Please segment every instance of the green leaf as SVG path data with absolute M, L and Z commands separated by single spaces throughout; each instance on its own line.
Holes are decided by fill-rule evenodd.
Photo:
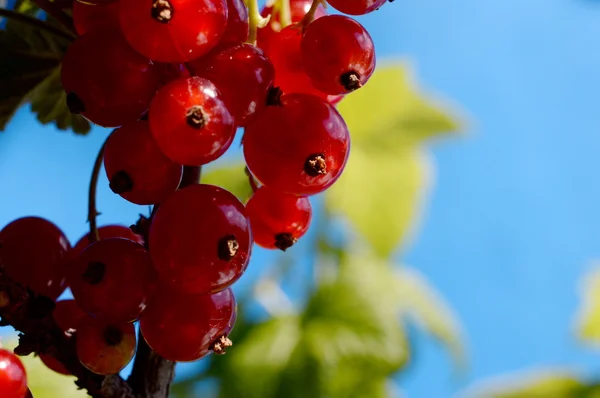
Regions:
M 90 130 L 90 124 L 80 116 L 70 114 L 65 104 L 65 95 L 61 88 L 60 77 L 60 63 L 63 55 L 71 40 L 67 38 L 65 33 L 58 30 L 52 21 L 42 22 L 48 29 L 30 23 L 9 19 L 6 24 L 5 29 L 0 31 L 0 86 L 0 131 L 4 130 L 7 124 L 19 107 L 27 102 L 31 102 L 33 112 L 37 114 L 38 120 L 43 123 L 55 123 L 60 130 L 71 128 L 77 133 L 84 134 Z M 33 4 L 27 1 L 22 1 L 15 7 L 24 14 L 35 14 L 38 10 Z M 53 33 L 50 29 L 54 29 L 59 33 Z
M 394 291 L 398 296 L 402 315 L 415 322 L 432 335 L 441 340 L 450 351 L 456 363 L 461 366 L 465 366 L 465 350 L 459 325 L 453 312 L 443 298 L 436 292 L 423 275 L 416 270 L 406 267 L 396 270 L 396 285 Z
M 425 196 L 429 180 L 429 165 L 425 153 L 417 147 L 406 147 L 398 149 L 394 155 L 372 154 L 354 146 L 344 172 L 339 180 L 325 193 L 326 203 L 330 214 L 345 216 L 360 235 L 370 244 L 377 254 L 384 258 L 388 258 L 398 246 L 408 235 L 420 212 L 420 206 Z
M 209 170 L 203 173 L 201 179 L 202 183 L 219 186 L 226 189 L 235 195 L 240 201 L 244 202 L 251 196 L 252 191 L 247 174 L 245 172 L 245 164 L 235 164 L 233 165 L 222 166 L 208 169 Z
M 596 345 L 600 344 L 600 265 L 596 264 L 593 268 L 583 279 L 583 281 L 580 294 L 581 294 L 582 302 L 576 318 L 576 328 L 579 338 L 586 342 Z
M 558 371 L 536 371 L 535 373 L 516 375 L 499 378 L 493 380 L 481 382 L 465 394 L 460 396 L 468 398 L 582 398 L 592 398 L 591 391 L 588 386 L 584 385 L 579 379 L 567 373 Z
M 382 151 L 395 151 L 402 145 L 419 143 L 426 139 L 441 135 L 458 131 L 462 125 L 440 106 L 431 99 L 424 97 L 413 82 L 406 65 L 393 64 L 380 65 L 365 87 L 348 96 L 338 106 L 339 111 L 343 115 L 352 135 L 353 146 L 361 148 L 372 147 Z

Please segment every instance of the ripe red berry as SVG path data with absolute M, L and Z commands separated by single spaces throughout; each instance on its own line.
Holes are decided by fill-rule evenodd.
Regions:
M 177 63 L 155 63 L 155 64 L 159 71 L 159 83 L 158 87 L 161 88 L 173 81 L 183 78 L 190 78 L 190 73 L 185 64 Z
M 72 10 L 73 14 L 73 21 L 77 32 L 80 36 L 92 30 L 102 28 L 113 25 L 118 25 L 118 1 L 108 3 L 104 3 L 96 5 L 74 1 Z
M 305 234 L 308 229 L 311 220 L 312 210 L 309 198 L 290 195 L 265 187 L 260 187 L 252 196 L 246 205 L 247 210 L 250 220 L 255 243 L 265 248 L 272 249 L 277 248 L 284 251 L 295 243 L 301 237 Z
M 134 355 L 136 347 L 136 338 L 134 325 L 130 323 L 109 324 L 97 319 L 88 316 L 80 322 L 77 331 L 76 349 L 77 355 L 80 361 L 86 368 L 95 373 L 103 375 L 115 374 L 122 370 L 131 360 Z
M 219 42 L 219 46 L 232 45 L 244 42 L 248 39 L 249 33 L 249 28 L 248 9 L 242 0 L 227 0 L 228 14 L 227 24 L 224 32 Z
M 272 6 L 265 6 L 261 12 L 262 17 L 266 17 L 271 16 L 268 24 L 263 28 L 257 30 L 257 45 L 267 53 L 269 53 L 269 48 L 270 42 L 273 38 L 283 27 L 281 23 L 281 16 L 279 11 Z M 312 0 L 290 0 L 290 9 L 291 23 L 294 24 L 299 22 L 304 17 L 311 7 Z M 323 5 L 319 5 L 314 15 L 314 19 L 319 18 L 327 14 L 327 13 Z
M 337 10 L 343 13 L 353 15 L 363 15 L 371 12 L 376 10 L 386 3 L 387 0 L 326 0 L 330 5 Z
M 227 22 L 227 5 L 225 0 L 120 0 L 120 24 L 123 32 L 129 43 L 139 52 L 152 60 L 164 62 L 186 62 L 204 55 L 217 45 L 225 29 Z
M 218 91 L 214 84 L 207 80 L 197 77 L 186 79 L 180 79 L 172 82 L 159 90 L 152 102 L 149 113 L 150 129 L 161 151 L 174 162 L 185 165 L 200 165 L 208 163 L 220 157 L 232 143 L 235 133 L 235 125 L 232 117 L 219 95 Z
M 268 106 L 246 129 L 244 137 L 244 155 L 248 168 L 261 184 L 293 195 L 304 196 L 316 194 L 331 186 L 341 174 L 347 160 L 350 146 L 350 136 L 343 119 L 333 106 L 314 96 L 303 94 L 288 94 L 281 98 L 282 106 Z
M 65 289 L 65 277 L 67 258 L 67 253 L 70 248 L 70 244 L 61 230 L 52 223 L 44 219 L 36 217 L 24 217 L 11 222 L 0 231 L 0 262 L 8 276 L 18 283 L 31 289 L 41 295 L 56 299 Z
M 260 111 L 266 105 L 268 92 L 273 83 L 275 72 L 272 64 L 260 49 L 249 44 L 241 44 L 221 49 L 197 60 L 190 62 L 189 65 L 194 74 L 211 81 L 219 89 L 220 96 L 238 126 L 244 126 L 250 116 Z
M 74 297 L 81 309 L 94 316 L 111 321 L 124 322 L 131 322 L 137 319 L 145 307 L 149 289 L 153 281 L 152 266 L 149 256 L 144 247 L 130 240 L 119 238 L 111 238 L 96 242 L 83 251 L 72 264 L 68 276 L 69 285 Z
M 137 53 L 130 47 L 116 28 L 104 28 L 93 30 L 76 40 L 68 49 L 62 62 L 62 83 L 67 95 L 67 104 L 72 113 L 80 113 L 91 121 L 105 127 L 115 127 L 138 120 L 147 109 L 158 85 L 158 71 L 150 60 Z
M 226 337 L 234 326 L 236 315 L 236 303 L 233 293 L 229 288 L 220 292 L 212 294 L 200 294 L 190 295 L 162 289 L 149 305 L 140 322 L 140 327 L 142 334 L 150 347 L 160 355 L 169 360 L 182 362 L 198 360 L 213 351 L 221 355 L 231 343 Z
M 316 88 L 329 94 L 344 94 L 355 90 L 363 86 L 371 76 L 375 68 L 375 53 L 373 41 L 364 27 L 349 17 L 338 15 L 322 17 L 308 25 L 301 43 L 302 59 L 305 71 Z
M 0 349 L 0 397 L 7 398 L 24 398 L 27 393 L 27 378 L 25 369 L 19 358 L 11 352 L 4 349 Z
M 39 353 L 39 357 L 43 364 L 50 369 L 60 374 L 67 375 L 71 375 L 71 374 L 62 363 L 53 356 L 47 354 Z
M 252 243 L 250 224 L 244 207 L 234 195 L 219 187 L 201 184 L 187 187 L 177 191 L 162 203 L 155 215 L 151 226 L 149 241 L 152 260 L 162 282 L 177 290 L 193 293 L 207 293 L 223 290 L 239 279 L 246 269 L 250 255 Z
M 128 227 L 120 225 L 107 225 L 98 228 L 98 231 L 100 240 L 111 238 L 123 238 L 128 239 L 143 245 L 144 243 L 143 237 L 135 233 Z M 89 232 L 78 241 L 71 251 L 71 255 L 73 258 L 77 257 L 80 253 L 92 243 L 89 237 Z
M 173 162 L 162 153 L 150 131 L 150 127 L 148 121 L 138 121 L 124 126 L 113 131 L 107 140 L 104 152 L 104 167 L 109 180 L 111 190 L 130 202 L 141 205 L 147 205 L 161 202 L 178 188 L 182 175 L 182 166 Z

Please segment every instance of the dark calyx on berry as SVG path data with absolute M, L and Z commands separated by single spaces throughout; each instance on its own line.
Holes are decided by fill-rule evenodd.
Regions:
M 285 251 L 292 246 L 297 242 L 297 239 L 293 237 L 290 233 L 280 233 L 276 235 L 275 236 L 275 246 L 279 249 L 283 251 Z
M 83 281 L 84 281 L 92 285 L 96 285 L 100 283 L 103 279 L 105 274 L 106 266 L 103 262 L 94 261 L 90 262 L 81 277 Z
M 201 106 L 195 105 L 188 109 L 186 116 L 187 124 L 191 127 L 197 129 L 201 129 L 206 125 L 207 121 Z
M 362 87 L 360 80 L 360 75 L 354 71 L 350 71 L 340 76 L 340 81 L 343 87 L 348 91 L 354 91 Z
M 231 340 L 225 335 L 222 335 L 216 340 L 212 344 L 210 348 L 215 354 L 219 355 L 223 355 L 227 352 L 226 351 L 227 348 L 232 346 L 233 344 Z
M 123 333 L 121 329 L 117 327 L 110 325 L 108 325 L 104 330 L 103 336 L 106 343 L 110 346 L 114 346 L 119 345 L 122 341 L 123 337 Z
M 67 106 L 71 114 L 80 114 L 84 112 L 85 112 L 85 105 L 84 103 L 78 95 L 72 92 L 67 94 L 66 101 Z
M 119 171 L 114 174 L 110 180 L 109 185 L 110 188 L 114 193 L 119 194 L 130 192 L 133 188 L 134 184 L 129 174 L 124 171 Z
M 324 154 L 314 154 L 309 156 L 306 161 L 304 166 L 304 170 L 308 175 L 312 177 L 316 177 L 320 175 L 323 175 L 327 173 L 327 168 Z
M 280 106 L 282 105 L 281 101 L 281 97 L 283 94 L 283 92 L 280 87 L 271 87 L 268 92 L 267 97 L 266 105 L 269 106 Z
M 155 0 L 152 4 L 151 14 L 154 19 L 161 23 L 169 23 L 173 16 L 174 11 L 171 3 L 167 0 Z
M 227 235 L 219 240 L 218 245 L 218 259 L 225 261 L 229 261 L 234 258 L 237 253 L 239 249 L 239 243 L 234 235 Z

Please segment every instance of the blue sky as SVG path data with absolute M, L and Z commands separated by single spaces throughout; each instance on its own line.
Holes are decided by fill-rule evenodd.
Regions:
M 449 360 L 440 346 L 426 337 L 417 338 L 413 366 L 398 379 L 408 397 L 448 398 L 472 381 L 499 374 L 539 366 L 567 366 L 589 375 L 596 367 L 600 354 L 583 349 L 573 338 L 572 321 L 578 304 L 577 285 L 593 259 L 600 256 L 600 185 L 597 174 L 600 145 L 600 116 L 597 110 L 600 94 L 600 51 L 597 44 L 600 33 L 600 1 L 586 0 L 435 0 L 397 0 L 373 14 L 359 19 L 371 32 L 380 58 L 404 58 L 410 60 L 424 89 L 452 102 L 471 119 L 466 137 L 434 144 L 431 148 L 436 170 L 435 186 L 419 236 L 403 255 L 403 261 L 421 270 L 452 304 L 467 331 L 471 368 L 463 378 L 453 377 Z M 87 138 L 54 131 L 52 126 L 39 126 L 23 108 L 0 139 L 0 227 L 20 215 L 43 215 L 61 226 L 73 242 L 86 231 L 87 185 L 95 154 L 108 132 L 97 128 Z M 112 194 L 102 176 L 98 198 L 102 224 L 133 221 L 142 208 L 129 204 Z

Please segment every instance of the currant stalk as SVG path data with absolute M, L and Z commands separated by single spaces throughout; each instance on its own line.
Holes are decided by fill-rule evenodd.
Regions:
M 88 200 L 88 219 L 90 230 L 89 239 L 90 243 L 96 242 L 100 239 L 98 230 L 96 217 L 99 214 L 96 207 L 96 193 L 99 176 L 103 161 L 104 151 L 107 142 L 105 141 L 99 151 L 94 164 L 90 181 Z
M 264 27 L 269 23 L 270 17 L 262 18 L 258 5 L 258 0 L 245 0 L 245 3 L 248 9 L 249 21 L 249 34 L 247 42 L 253 45 L 257 44 L 256 43 L 257 35 L 257 30 Z

